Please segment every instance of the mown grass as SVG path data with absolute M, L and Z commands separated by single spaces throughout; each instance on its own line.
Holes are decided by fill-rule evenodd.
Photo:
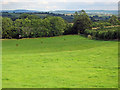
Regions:
M 104 41 L 90 40 L 86 38 L 76 35 L 67 35 L 69 36 L 65 36 L 46 38 L 29 39 L 13 40 L 3 40 L 3 58 L 2 56 L 3 62 L 3 72 L 2 70 L 3 78 L 2 77 L 3 85 L 2 83 L 3 88 L 117 88 L 118 86 L 118 68 L 117 70 L 118 64 L 118 42 L 116 41 Z

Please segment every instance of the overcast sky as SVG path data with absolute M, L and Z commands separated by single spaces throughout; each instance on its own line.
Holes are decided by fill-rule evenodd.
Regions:
M 118 1 L 120 0 L 2 0 L 1 2 L 0 0 L 0 4 L 2 4 L 2 9 L 5 10 L 10 10 L 21 9 L 36 10 L 40 11 L 47 10 L 78 10 L 82 9 L 87 10 L 117 10 L 118 8 Z

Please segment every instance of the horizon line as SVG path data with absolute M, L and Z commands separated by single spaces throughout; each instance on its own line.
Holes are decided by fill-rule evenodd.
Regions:
M 15 10 L 25 10 L 38 11 L 63 11 L 67 10 L 68 11 L 72 11 L 85 10 L 102 10 L 106 11 L 107 10 L 108 11 L 113 10 L 113 11 L 117 10 L 118 12 L 118 9 L 62 9 L 50 10 L 42 10 L 30 9 L 1 9 L 1 11 L 8 10 L 12 10 L 10 11 Z

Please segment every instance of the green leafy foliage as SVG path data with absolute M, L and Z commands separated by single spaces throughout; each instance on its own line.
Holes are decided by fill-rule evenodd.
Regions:
M 3 18 L 2 25 L 3 32 L 2 35 L 3 33 L 3 38 L 19 38 L 19 34 L 20 35 L 24 38 L 40 37 L 46 37 L 57 36 L 62 35 L 67 28 L 67 22 L 63 21 L 65 20 L 60 17 L 51 16 L 44 19 L 37 18 L 36 16 L 27 14 L 24 14 L 20 16 L 20 19 L 15 19 L 17 20 L 13 21 L 9 18 Z
M 116 16 L 114 15 L 112 15 L 112 16 L 109 20 L 110 23 L 114 25 L 116 25 L 120 24 L 120 22 Z
M 13 37 L 11 37 L 12 31 L 14 33 L 15 32 L 13 24 L 13 22 L 10 18 L 4 17 L 6 18 L 2 18 L 2 37 L 11 38 Z
M 120 30 L 118 28 L 120 27 L 109 27 L 111 28 L 98 29 L 88 30 L 90 29 L 85 30 L 85 33 L 83 34 L 88 35 L 92 35 L 92 36 L 96 38 L 94 39 L 100 39 L 107 40 L 120 39 L 119 33 L 120 35 Z
M 112 24 L 108 22 L 93 22 L 92 25 L 93 28 L 100 27 L 102 25 L 107 26 L 111 26 Z
M 74 19 L 73 29 L 72 27 L 73 31 L 75 31 L 75 33 L 79 33 L 83 34 L 85 30 L 86 29 L 90 29 L 91 27 L 92 22 L 91 21 L 89 17 L 84 10 L 80 11 L 79 13 L 75 12 Z

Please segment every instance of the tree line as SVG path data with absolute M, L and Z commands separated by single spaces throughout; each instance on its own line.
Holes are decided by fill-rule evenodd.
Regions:
M 35 15 L 26 14 L 26 13 L 20 15 L 18 19 L 14 20 L 10 19 L 12 18 L 4 17 L 2 19 L 2 38 L 20 38 L 20 37 L 24 38 L 28 38 L 45 37 L 50 37 L 62 35 L 75 34 L 82 34 L 86 36 L 87 35 L 94 35 L 89 33 L 89 32 L 93 32 L 95 31 L 91 29 L 94 27 L 99 27 L 101 28 L 97 31 L 105 30 L 104 29 L 105 26 L 116 25 L 120 25 L 120 22 L 117 17 L 113 15 L 109 20 L 108 22 L 92 22 L 92 21 L 84 10 L 82 10 L 78 12 L 75 12 L 74 17 L 73 24 L 70 24 L 62 18 L 60 17 L 52 16 L 48 16 L 42 19 Z M 99 35 L 98 31 L 97 34 L 98 35 Z M 116 35 L 115 33 L 114 35 Z M 115 32 L 116 34 L 116 31 Z
M 32 15 L 24 14 L 20 16 L 19 19 L 14 20 L 16 21 L 12 21 L 12 19 L 7 17 L 3 17 L 2 20 L 2 38 L 19 38 L 19 36 L 24 37 L 22 38 L 27 38 L 42 37 L 50 37 L 55 36 L 62 35 L 67 28 L 68 23 L 63 19 L 61 17 L 57 17 L 51 16 L 44 18 L 46 19 L 37 18 L 39 17 Z

